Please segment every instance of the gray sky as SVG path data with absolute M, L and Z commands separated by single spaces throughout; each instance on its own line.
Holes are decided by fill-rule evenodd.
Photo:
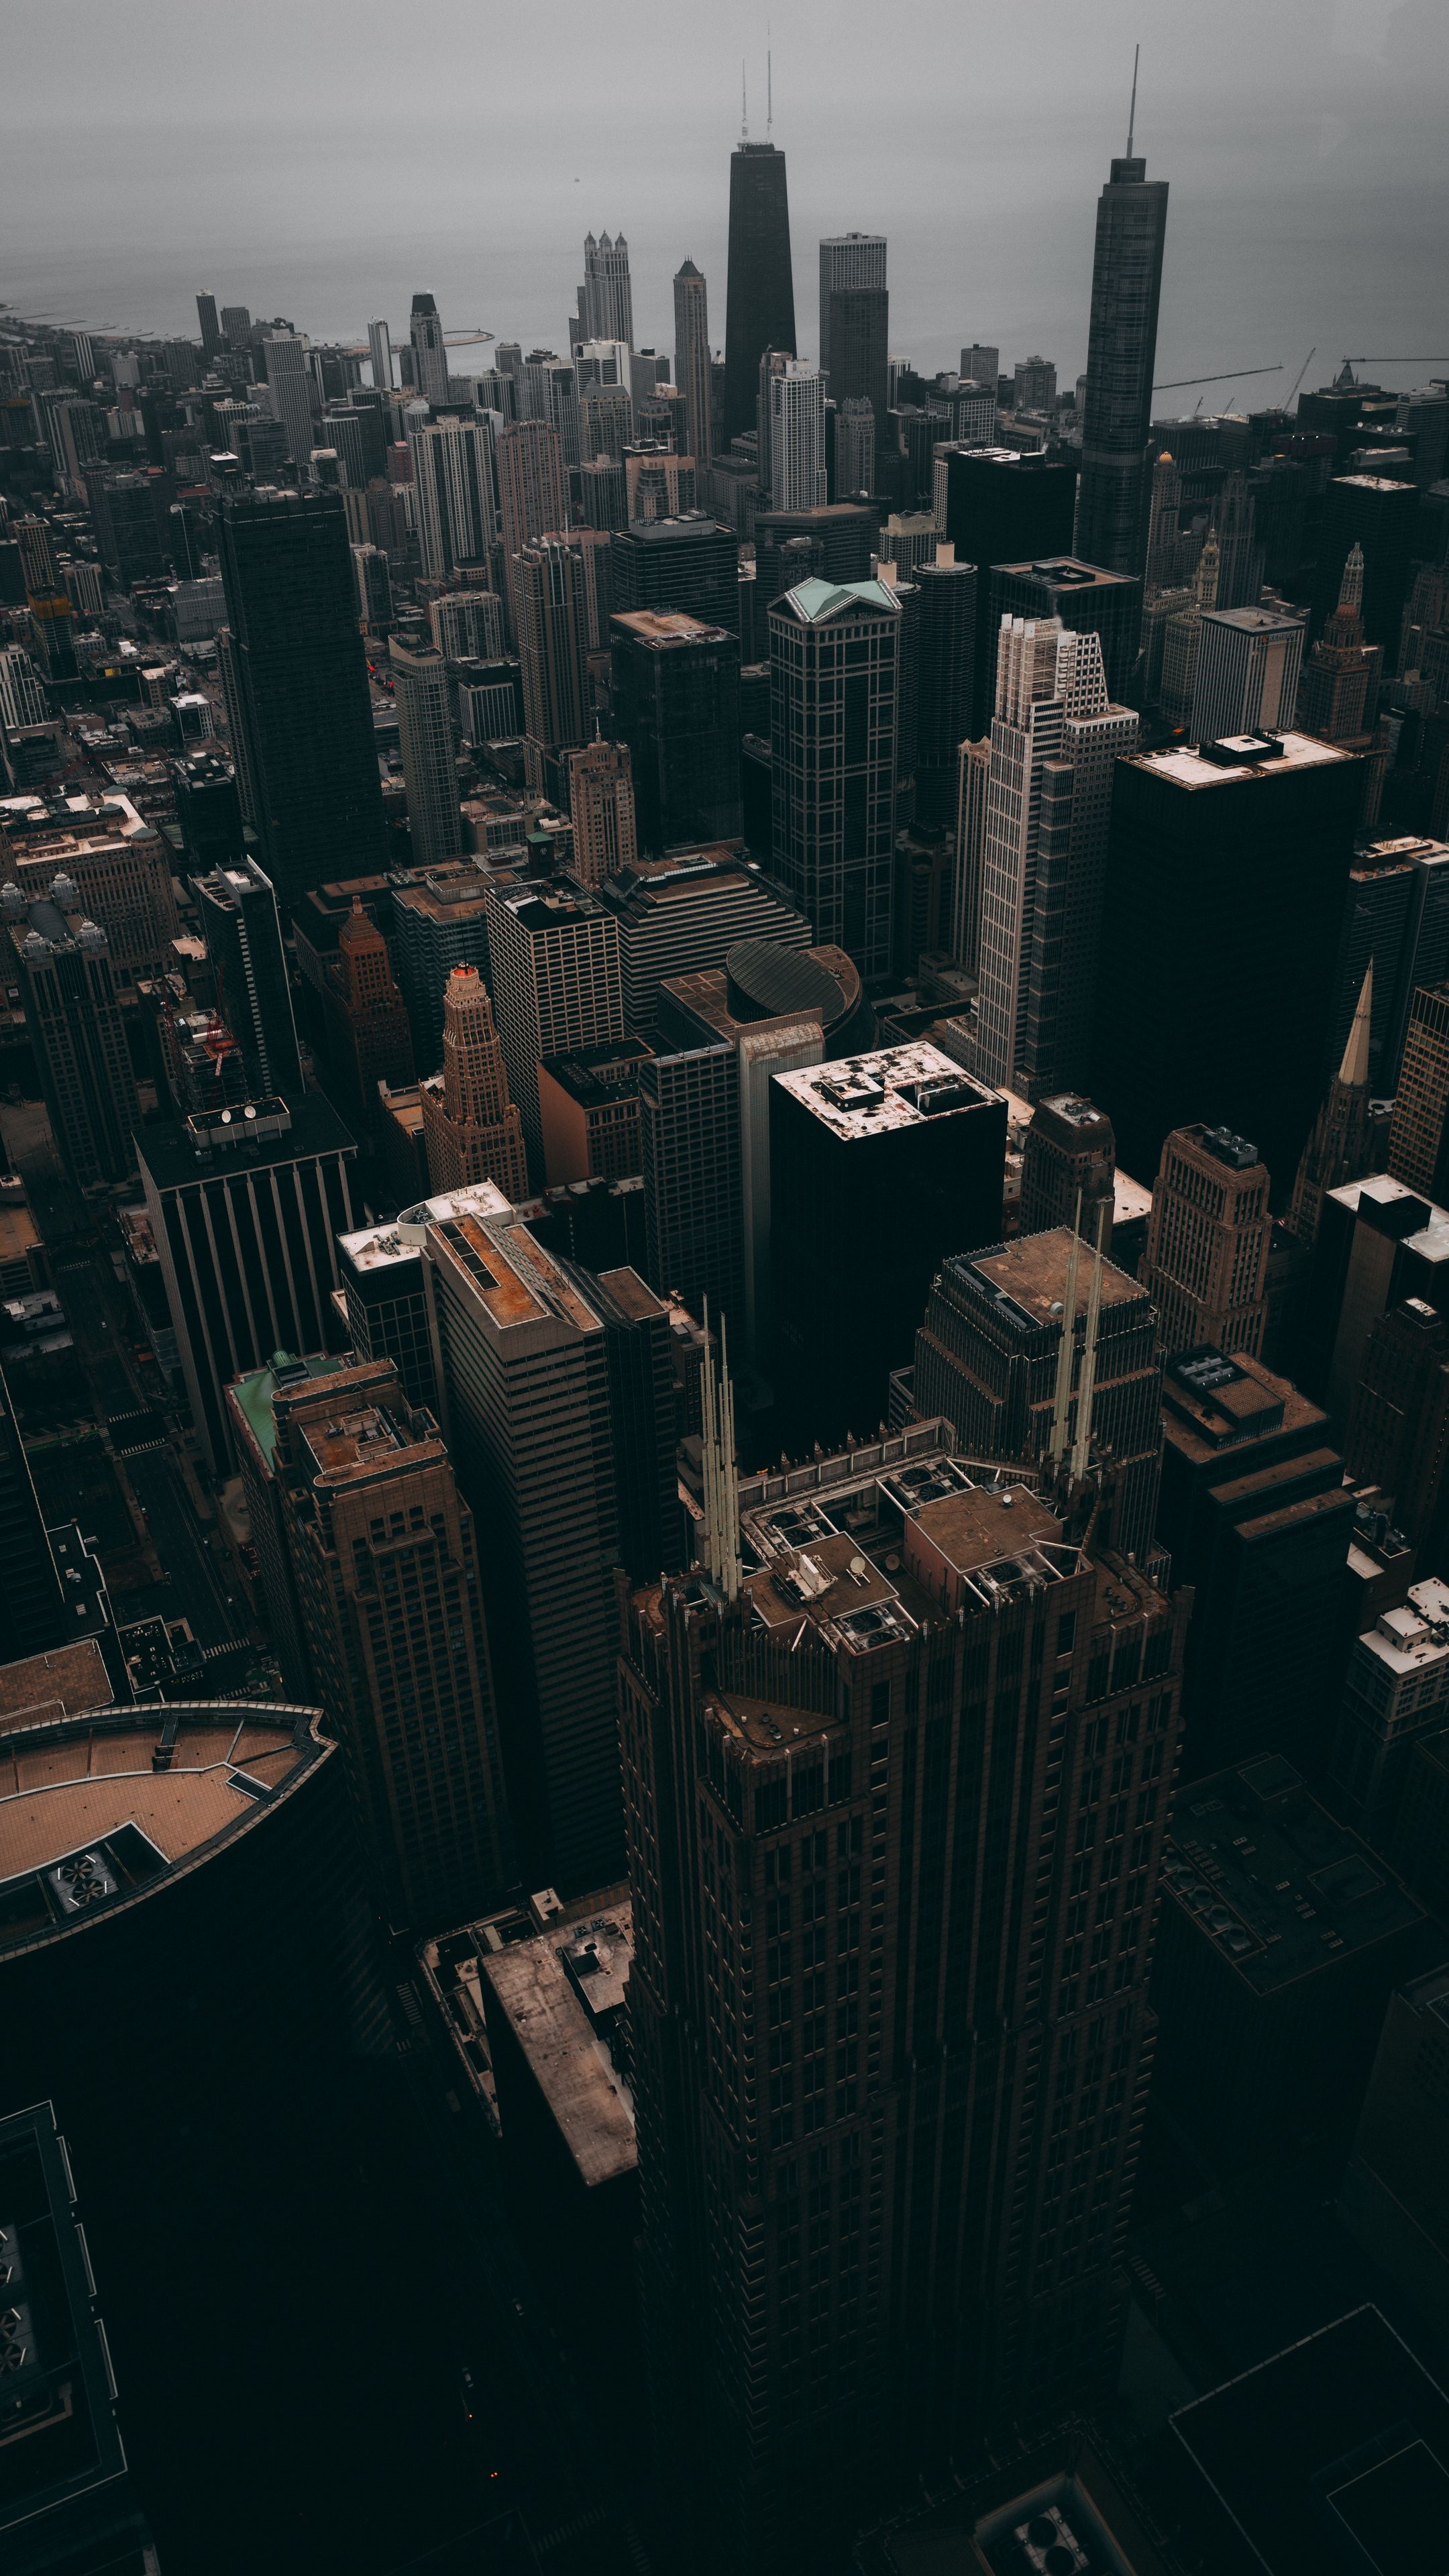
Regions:
M 435 291 L 447 322 L 562 347 L 585 229 L 624 228 L 632 246 L 637 338 L 670 344 L 670 274 L 687 252 L 710 278 L 712 337 L 723 339 L 727 156 L 738 131 L 740 55 L 750 57 L 752 134 L 762 132 L 766 7 L 664 0 L 289 0 L 8 0 L 0 18 L 0 298 L 100 326 L 193 329 L 197 286 L 325 336 L 357 333 L 376 311 L 401 325 L 414 286 Z M 1314 382 L 1344 353 L 1449 364 L 1445 245 L 1449 237 L 1449 0 L 909 0 L 771 0 L 777 140 L 788 151 L 801 351 L 814 351 L 814 244 L 823 230 L 880 229 L 889 234 L 893 348 L 938 366 L 971 335 L 1000 341 L 1004 362 L 1040 347 L 1068 378 L 1084 362 L 1093 199 L 1124 136 L 1133 41 L 1144 43 L 1137 146 L 1172 187 L 1158 371 L 1165 377 L 1286 360 L 1285 390 L 1315 340 Z M 1427 364 L 1383 368 L 1388 381 L 1415 381 Z

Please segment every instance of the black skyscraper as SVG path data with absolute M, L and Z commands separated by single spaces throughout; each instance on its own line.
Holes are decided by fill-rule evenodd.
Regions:
M 1087 562 L 1118 572 L 1141 575 L 1145 559 L 1149 486 L 1147 455 L 1168 191 L 1167 182 L 1146 182 L 1146 160 L 1131 157 L 1115 158 L 1098 204 L 1075 551 Z
M 0 1373 L 0 1563 L 5 1571 L 0 1589 L 0 1663 L 8 1664 L 21 1657 L 48 1652 L 66 1642 L 68 1617 L 20 1432 L 13 1413 L 8 1388 Z
M 738 840 L 741 832 L 738 744 L 739 647 L 733 635 L 680 613 L 668 614 L 643 610 L 612 618 L 612 675 L 615 735 L 631 753 L 638 843 L 641 851 L 659 855 L 670 849 Z
M 608 552 L 614 614 L 642 610 L 678 610 L 736 633 L 739 619 L 738 547 L 733 532 L 705 512 L 690 512 L 671 518 L 634 522 L 613 534 Z
M 173 762 L 177 820 L 189 869 L 204 872 L 243 858 L 244 836 L 236 778 L 231 764 L 217 752 L 200 750 Z
M 970 732 L 979 590 L 983 578 L 971 564 L 942 560 L 917 566 L 914 576 L 918 654 L 916 781 L 916 820 L 928 824 L 954 823 L 957 805 L 959 748 Z
M 991 722 L 996 645 L 991 626 L 992 598 L 986 568 L 1061 556 L 1070 548 L 1076 473 L 1070 463 L 1048 463 L 1044 456 L 999 449 L 970 449 L 954 443 L 945 449 L 946 489 L 945 536 L 953 546 L 957 563 L 978 566 L 973 672 L 967 733 L 978 739 Z
M 888 398 L 888 291 L 883 287 L 856 286 L 833 289 L 828 298 L 830 394 L 837 404 L 851 397 L 870 400 L 878 426 L 884 422 Z
M 218 1008 L 241 1049 L 246 1066 L 250 1101 L 277 1095 L 290 1103 L 299 1099 L 303 1088 L 287 972 L 274 890 L 263 872 L 251 860 L 242 860 L 192 880 L 207 948 L 215 976 Z
M 796 340 L 785 155 L 771 144 L 742 141 L 732 154 L 728 260 L 724 441 L 755 427 L 759 363 L 766 348 L 795 352 Z
M 223 641 L 223 673 L 243 807 L 257 834 L 261 859 L 284 907 L 316 884 L 380 867 L 384 853 L 383 812 L 346 518 L 338 491 L 226 493 L 219 514 L 218 538 L 228 625 Z

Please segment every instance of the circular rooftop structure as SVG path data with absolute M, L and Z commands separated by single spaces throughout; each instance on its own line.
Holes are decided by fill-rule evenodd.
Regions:
M 725 962 L 728 1008 L 741 1023 L 779 1017 L 809 1009 L 819 1009 L 828 1053 L 830 1038 L 858 1011 L 861 995 L 859 973 L 842 952 L 832 952 L 832 963 L 827 966 L 819 952 L 790 950 L 761 937 L 738 941 L 729 951 Z

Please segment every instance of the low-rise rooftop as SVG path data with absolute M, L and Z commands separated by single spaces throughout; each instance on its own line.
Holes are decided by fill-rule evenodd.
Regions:
M 631 1905 L 622 1890 L 589 1919 L 571 1921 L 478 1959 L 495 2010 L 504 2017 L 584 2185 L 591 2189 L 631 2174 L 638 2162 L 633 2107 L 626 2077 L 622 2028 L 628 1977 L 633 1957 Z

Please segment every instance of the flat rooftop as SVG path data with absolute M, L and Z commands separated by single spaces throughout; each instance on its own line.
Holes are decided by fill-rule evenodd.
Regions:
M 992 572 L 1015 578 L 1034 580 L 1061 592 L 1082 592 L 1141 587 L 1138 576 L 1108 570 L 1069 555 L 1060 555 L 991 566 Z
M 347 1366 L 342 1356 L 324 1352 L 297 1358 L 277 1352 L 270 1363 L 231 1382 L 226 1390 L 227 1399 L 241 1416 L 264 1459 L 269 1463 L 274 1453 L 276 1429 L 274 1405 L 277 1392 L 317 1379 L 326 1379 Z
M 611 619 L 611 627 L 624 630 L 625 635 L 652 649 L 659 649 L 726 640 L 726 630 L 681 612 L 644 609 L 615 613 Z
M 301 1436 L 317 1470 L 317 1478 L 331 1486 L 343 1486 L 390 1464 L 399 1454 L 429 1447 L 441 1448 L 441 1443 L 417 1441 L 384 1407 L 367 1404 L 313 1417 L 301 1425 Z
M 591 2189 L 630 2174 L 638 2163 L 632 2097 L 608 2041 L 622 2011 L 633 1954 L 631 1905 L 622 1894 L 590 1919 L 577 1920 L 479 1957 L 480 1970 L 526 2061 L 583 2183 Z
M 85 1712 L 50 1722 L 12 1718 L 0 1727 L 0 1952 L 66 1931 L 79 1913 L 140 1896 L 166 1872 L 253 1823 L 271 1799 L 285 1794 L 331 1750 L 316 1734 L 316 1712 L 288 1705 L 236 1702 Z
M 278 1132 L 247 1133 L 238 1126 L 238 1141 L 220 1149 L 215 1158 L 197 1151 L 197 1121 L 174 1120 L 142 1124 L 135 1132 L 137 1158 L 159 1190 L 202 1183 L 258 1167 L 303 1161 L 322 1154 L 354 1155 L 355 1141 L 323 1093 L 307 1089 L 286 1105 L 289 1124 Z
M 539 1069 L 581 1107 L 592 1108 L 615 1104 L 637 1092 L 640 1065 L 653 1057 L 654 1049 L 642 1038 L 626 1037 L 620 1040 L 603 1042 L 595 1046 L 577 1049 L 568 1055 L 540 1058 Z
M 1274 737 L 1229 737 L 1212 748 L 1220 755 L 1241 745 L 1241 758 L 1230 762 L 1184 746 L 1156 752 L 1128 755 L 1128 764 L 1186 788 L 1196 790 L 1240 783 L 1246 779 L 1293 774 L 1305 769 L 1340 764 L 1358 757 L 1340 747 L 1304 734 L 1289 731 Z M 1266 756 L 1259 746 L 1271 739 L 1277 747 Z
M 1245 1352 L 1229 1356 L 1206 1344 L 1169 1362 L 1164 1373 L 1165 1433 L 1183 1455 L 1196 1463 L 1218 1455 L 1226 1448 L 1316 1424 L 1327 1426 L 1324 1414 L 1288 1380 L 1279 1378 Z
M 97 1641 L 89 1637 L 0 1666 L 0 1733 L 27 1718 L 67 1716 L 110 1706 L 112 1695 L 110 1679 Z
M 1282 1756 L 1269 1754 L 1182 1790 L 1175 1807 L 1162 1878 L 1170 1899 L 1224 1955 L 1244 1985 L 1260 1996 L 1275 1993 L 1332 1964 L 1337 1957 L 1407 1932 L 1424 1919 L 1423 1910 L 1376 1857 L 1310 1797 L 1300 1776 Z
M 1025 1236 L 970 1257 L 959 1256 L 953 1266 L 974 1273 L 998 1299 L 1007 1300 L 1033 1326 L 1059 1322 L 1065 1301 L 1067 1269 L 1072 1241 L 1071 1229 L 1065 1226 Z M 1103 1310 L 1145 1299 L 1146 1292 L 1139 1283 L 1107 1258 L 1102 1263 L 1101 1306 Z M 1095 1263 L 1092 1249 L 1080 1237 L 1075 1312 L 1083 1316 L 1088 1306 Z
M 841 1059 L 773 1077 L 774 1085 L 796 1099 L 842 1141 L 853 1141 L 893 1129 L 927 1124 L 932 1117 L 992 1107 L 1000 1097 L 925 1040 Z

